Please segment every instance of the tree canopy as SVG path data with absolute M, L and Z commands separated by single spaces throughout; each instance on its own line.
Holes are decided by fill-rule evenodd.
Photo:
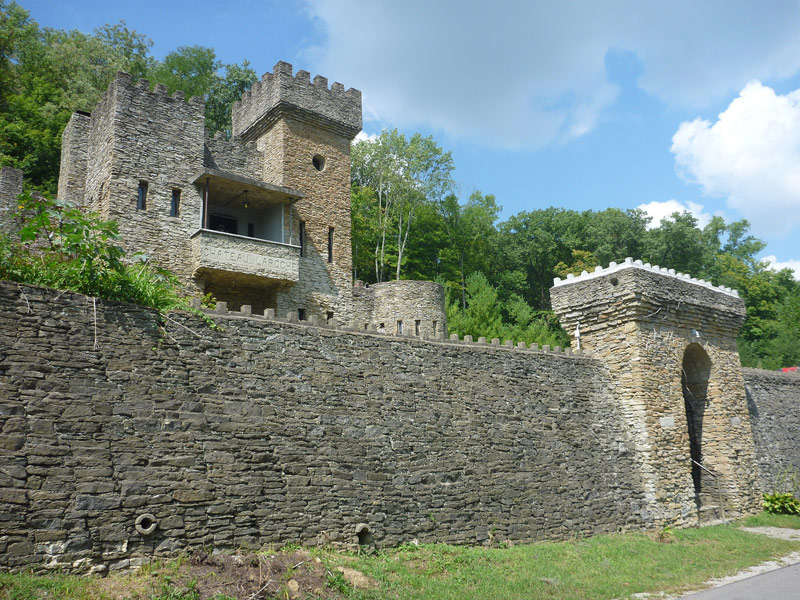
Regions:
M 221 64 L 213 49 L 199 46 L 179 47 L 159 61 L 150 54 L 152 41 L 144 35 L 128 28 L 124 21 L 96 29 L 92 34 L 41 27 L 31 18 L 26 10 L 13 1 L 0 0 L 0 165 L 17 167 L 26 172 L 26 186 L 53 193 L 57 186 L 60 155 L 60 135 L 74 110 L 92 111 L 118 70 L 128 72 L 135 78 L 147 78 L 152 86 L 162 82 L 171 91 L 182 89 L 188 97 L 200 95 L 206 99 L 206 126 L 210 133 L 222 131 L 229 135 L 231 106 L 257 78 L 246 60 L 241 64 Z

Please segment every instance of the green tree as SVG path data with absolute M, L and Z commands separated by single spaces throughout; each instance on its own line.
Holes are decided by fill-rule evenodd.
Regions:
M 460 288 L 462 309 L 466 307 L 466 279 L 469 274 L 476 272 L 488 273 L 494 269 L 493 260 L 497 244 L 497 232 L 495 225 L 500 210 L 493 195 L 484 195 L 479 191 L 475 191 L 465 205 L 460 204 L 454 194 L 447 195 L 438 205 L 445 231 L 447 243 L 440 252 L 440 261 L 444 264 L 445 275 L 450 281 L 457 282 Z
M 396 130 L 382 132 L 376 139 L 356 142 L 351 148 L 352 178 L 355 189 L 370 188 L 374 193 L 370 196 L 377 204 L 372 209 L 363 211 L 363 216 L 369 216 L 378 233 L 375 243 L 375 281 L 384 281 L 387 274 L 387 265 L 393 253 L 395 260 L 395 276 L 399 281 L 406 249 L 419 207 L 425 204 L 440 202 L 452 187 L 453 160 L 449 152 L 444 152 L 430 136 L 425 137 L 417 133 L 408 139 Z
M 212 135 L 218 131 L 223 131 L 227 138 L 231 137 L 232 120 L 231 115 L 233 103 L 239 100 L 245 91 L 249 90 L 257 78 L 255 71 L 249 67 L 250 63 L 245 60 L 241 65 L 235 64 L 224 65 L 225 75 L 215 74 L 207 96 L 205 112 L 205 122 L 208 133 Z
M 214 84 L 217 72 L 222 66 L 213 49 L 196 45 L 194 46 L 181 46 L 176 50 L 166 55 L 164 59 L 153 67 L 150 76 L 152 80 L 151 83 L 160 83 L 166 85 L 170 94 L 177 90 L 183 91 L 186 99 L 195 96 L 206 96 Z

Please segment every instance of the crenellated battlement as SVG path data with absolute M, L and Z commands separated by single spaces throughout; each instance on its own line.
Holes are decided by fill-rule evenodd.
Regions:
M 345 90 L 341 83 L 335 82 L 329 88 L 327 78 L 317 75 L 311 82 L 309 71 L 300 70 L 293 75 L 292 64 L 281 61 L 275 65 L 272 73 L 268 72 L 245 93 L 240 101 L 235 103 L 232 109 L 233 135 L 248 140 L 255 139 L 274 124 L 281 115 L 290 115 L 296 119 L 333 131 L 351 139 L 360 131 L 362 123 L 361 92 L 353 88 Z
M 611 262 L 607 268 L 597 266 L 594 271 L 590 273 L 586 271 L 577 276 L 569 274 L 566 279 L 555 277 L 553 286 L 556 287 L 564 285 L 588 280 L 608 275 L 615 272 L 630 268 L 639 269 L 672 277 L 722 293 L 735 297 L 739 297 L 738 291 L 724 286 L 714 286 L 711 282 L 701 279 L 694 278 L 687 274 L 676 272 L 675 269 L 670 269 L 647 263 L 629 257 L 622 263 Z
M 391 333 L 379 330 L 373 322 L 356 323 L 348 326 L 334 321 L 329 322 L 312 315 L 306 320 L 300 320 L 297 311 L 289 311 L 285 317 L 279 317 L 274 309 L 265 309 L 262 314 L 254 313 L 249 305 L 242 305 L 239 311 L 228 310 L 227 302 L 217 302 L 216 307 L 212 309 L 201 308 L 199 297 L 192 300 L 192 306 L 212 318 L 250 319 L 256 321 L 270 321 L 291 324 L 302 327 L 320 328 L 345 334 L 354 334 L 428 343 L 435 343 L 493 350 L 519 351 L 573 358 L 592 358 L 591 353 L 567 347 L 534 344 L 529 344 L 496 338 L 489 340 L 485 337 L 480 337 L 476 340 L 470 335 L 466 335 L 462 338 L 456 333 L 445 336 L 443 330 L 434 335 L 423 334 L 419 336 L 413 335 L 410 329 L 405 333 Z
M 106 94 L 112 94 L 119 89 L 126 89 L 151 100 L 156 101 L 166 100 L 168 102 L 183 102 L 186 96 L 182 90 L 175 90 L 172 95 L 168 95 L 168 87 L 164 84 L 158 83 L 151 89 L 151 84 L 149 80 L 142 78 L 135 81 L 131 75 L 122 71 L 118 71 L 115 76 L 114 80 Z M 189 98 L 188 104 L 194 107 L 204 109 L 205 103 L 203 96 L 198 95 Z

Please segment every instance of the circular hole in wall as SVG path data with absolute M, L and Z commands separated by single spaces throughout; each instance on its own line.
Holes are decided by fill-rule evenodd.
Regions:
M 611 285 L 614 286 L 618 285 L 618 280 L 616 277 L 612 277 L 609 281 L 610 281 Z
M 325 158 L 318 154 L 313 156 L 312 161 L 314 168 L 318 171 L 323 171 L 325 167 Z
M 158 525 L 156 517 L 150 513 L 146 513 L 138 516 L 135 521 L 135 528 L 137 532 L 144 536 L 150 535 L 154 532 Z

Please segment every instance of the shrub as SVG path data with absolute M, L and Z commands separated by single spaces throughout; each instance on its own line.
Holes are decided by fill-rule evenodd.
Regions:
M 68 202 L 33 196 L 26 192 L 19 197 L 19 211 L 13 216 L 20 226 L 18 237 L 0 236 L 0 278 L 31 284 L 37 284 L 109 299 L 136 303 L 153 308 L 161 312 L 173 309 L 190 310 L 188 303 L 181 295 L 181 288 L 175 276 L 165 270 L 153 266 L 145 256 L 137 255 L 125 262 L 125 252 L 119 244 L 120 238 L 116 222 L 103 220 L 95 213 L 85 212 Z
M 781 514 L 800 515 L 800 501 L 792 493 L 773 493 L 771 494 L 764 494 L 764 508 L 767 512 L 775 514 Z

